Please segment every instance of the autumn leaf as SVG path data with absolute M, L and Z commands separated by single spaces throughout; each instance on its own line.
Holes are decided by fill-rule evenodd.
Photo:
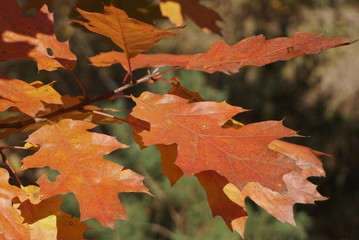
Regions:
M 28 59 L 35 60 L 38 66 L 38 70 L 43 70 L 52 71 L 61 68 L 72 70 L 76 64 L 76 56 L 70 51 L 68 42 L 58 42 L 53 30 L 53 16 L 48 12 L 47 7 L 43 7 L 33 18 L 27 18 L 22 13 L 16 2 L 12 0 L 3 0 L 0 10 L 0 31 L 1 35 L 0 46 L 0 61 L 3 61 L 13 59 Z
M 237 72 L 241 67 L 249 65 L 256 66 L 262 66 L 274 62 L 288 60 L 299 56 L 315 54 L 325 49 L 351 44 L 350 40 L 342 38 L 320 38 L 320 34 L 304 32 L 299 32 L 289 37 L 284 37 L 267 40 L 261 35 L 247 38 L 239 42 L 233 46 L 230 46 L 223 41 L 217 42 L 211 46 L 210 50 L 205 53 L 195 55 L 190 61 L 186 67 L 188 69 L 193 69 L 212 73 L 218 71 L 232 73 Z
M 244 206 L 241 206 L 232 201 L 223 191 L 224 187 L 228 184 L 228 180 L 214 171 L 203 171 L 195 175 L 204 189 L 207 195 L 208 202 L 212 210 L 213 215 L 222 217 L 229 228 L 238 232 L 243 236 L 245 224 L 248 217 L 247 213 L 244 208 Z M 175 164 L 177 157 L 177 144 L 165 145 L 160 144 L 156 146 L 161 153 L 162 173 L 169 178 L 171 185 L 174 185 L 183 175 L 182 169 Z
M 166 95 L 162 96 L 146 92 L 138 98 L 133 98 L 137 105 L 133 110 L 132 115 L 137 118 L 149 122 L 151 127 L 150 131 L 143 131 L 139 133 L 145 145 L 160 144 L 170 145 L 174 143 L 178 144 L 178 155 L 176 163 L 186 175 L 190 176 L 208 170 L 214 170 L 240 188 L 252 181 L 258 182 L 262 185 L 276 191 L 285 191 L 285 186 L 281 176 L 297 167 L 293 161 L 289 161 L 276 152 L 268 149 L 268 144 L 277 138 L 296 136 L 295 132 L 284 127 L 280 121 L 271 121 L 249 124 L 238 129 L 222 128 L 223 124 L 232 116 L 244 111 L 242 108 L 231 106 L 225 103 L 207 102 L 187 103 L 188 100 L 172 95 Z
M 16 209 L 13 207 L 12 202 L 13 199 L 20 196 L 25 197 L 26 195 L 24 191 L 17 187 L 13 186 L 8 183 L 9 179 L 9 175 L 6 169 L 0 168 L 0 190 L 1 188 L 0 195 L 0 239 L 19 239 L 30 240 L 30 232 L 28 224 L 22 224 L 23 219 Z
M 91 31 L 108 37 L 123 50 L 127 60 L 128 59 L 132 58 L 142 52 L 148 51 L 154 44 L 163 38 L 176 35 L 176 34 L 168 31 L 179 29 L 184 27 L 170 28 L 162 30 L 158 30 L 152 25 L 128 17 L 124 11 L 112 6 L 104 6 L 104 14 L 87 12 L 80 9 L 77 10 L 88 22 L 77 20 L 73 20 L 73 21 L 81 24 Z
M 52 238 L 44 238 L 47 239 L 57 239 L 61 240 L 74 239 L 84 239 L 82 236 L 84 232 L 89 229 L 84 223 L 80 223 L 80 219 L 62 211 L 60 207 L 64 199 L 56 196 L 40 201 L 40 191 L 39 187 L 35 186 L 28 186 L 23 189 L 29 194 L 29 200 L 23 201 L 18 208 L 21 212 L 21 214 L 24 218 L 24 223 L 28 223 L 30 226 L 35 225 L 39 225 L 39 221 L 42 222 L 54 224 L 55 230 L 55 236 Z M 46 233 L 50 234 L 54 234 L 51 228 L 46 226 L 42 228 L 40 224 L 40 229 L 34 228 L 34 233 L 39 234 L 39 229 L 44 237 Z M 34 200 L 34 195 L 36 196 Z
M 26 141 L 30 143 L 40 145 L 40 150 L 23 160 L 23 164 L 24 169 L 33 168 L 39 168 L 47 166 L 57 171 L 61 174 L 56 177 L 56 182 L 50 182 L 46 176 L 42 176 L 37 182 L 41 189 L 44 200 L 58 194 L 64 194 L 72 191 L 79 202 L 81 215 L 81 221 L 91 218 L 97 218 L 102 225 L 112 227 L 114 226 L 114 221 L 118 219 L 126 219 L 127 217 L 124 207 L 119 201 L 118 197 L 118 193 L 125 192 L 141 192 L 148 193 L 148 189 L 142 184 L 143 177 L 119 165 L 107 160 L 103 160 L 103 156 L 117 149 L 127 147 L 127 146 L 116 141 L 115 138 L 101 134 L 88 132 L 87 130 L 97 126 L 92 123 L 68 119 L 64 119 L 56 124 L 44 126 L 30 135 Z
M 221 216 L 229 228 L 236 231 L 241 234 L 242 238 L 244 237 L 245 226 L 248 216 L 244 204 L 242 205 L 238 204 L 230 199 L 228 195 L 223 190 L 228 184 L 228 180 L 214 171 L 206 171 L 196 174 L 196 176 L 204 189 L 206 193 L 208 201 L 214 216 Z
M 62 105 L 61 95 L 58 93 L 49 85 L 37 84 L 40 82 L 35 82 L 31 84 L 22 81 L 17 79 L 9 79 L 0 77 L 0 111 L 4 111 L 11 107 L 16 107 L 22 112 L 32 117 L 34 117 L 40 112 L 45 110 L 44 103 L 49 104 L 55 104 Z
M 140 54 L 132 60 L 133 66 L 132 70 L 140 68 L 151 67 L 176 66 L 182 67 L 189 70 L 197 70 L 209 73 L 217 72 L 232 73 L 238 72 L 238 70 L 245 66 L 261 66 L 278 61 L 288 60 L 295 57 L 306 55 L 316 54 L 322 50 L 329 48 L 337 47 L 350 44 L 354 42 L 343 38 L 320 38 L 320 34 L 304 32 L 299 32 L 290 37 L 285 37 L 266 40 L 262 35 L 250 37 L 238 42 L 233 47 L 222 41 L 214 43 L 207 52 L 193 55 L 154 54 Z M 121 63 L 126 70 L 124 53 L 112 52 L 110 53 L 105 53 L 89 58 L 94 66 L 109 66 L 116 63 Z
M 103 124 L 118 123 L 123 123 L 120 120 L 108 114 L 102 113 L 103 109 L 93 105 L 88 105 L 81 108 L 83 109 L 75 109 L 71 111 L 62 111 L 62 109 L 68 109 L 83 101 L 83 96 L 76 97 L 72 97 L 68 95 L 64 95 L 60 97 L 63 105 L 54 105 L 46 106 L 40 117 L 38 116 L 40 120 L 27 125 L 21 126 L 21 125 L 11 128 L 6 128 L 0 129 L 0 138 L 4 138 L 16 133 L 32 131 L 38 129 L 43 126 L 49 124 L 41 117 L 44 116 L 48 116 L 47 119 L 53 122 L 58 122 L 63 119 L 69 118 L 75 120 L 81 120 L 91 122 L 99 125 Z M 16 120 L 20 120 L 24 121 L 33 120 L 29 117 L 20 115 L 15 117 L 10 117 L 1 121 L 0 123 L 8 123 L 12 122 L 16 125 L 17 124 Z M 53 114 L 57 113 L 56 115 L 50 116 L 47 114 Z M 2 101 L 0 98 L 0 106 Z M 109 110 L 115 110 L 113 109 L 106 109 Z M 39 121 L 42 119 L 44 121 Z
M 299 168 L 284 175 L 283 179 L 287 188 L 285 193 L 276 192 L 262 186 L 258 183 L 254 182 L 249 183 L 240 190 L 217 173 L 213 171 L 202 172 L 196 175 L 200 182 L 206 192 L 209 203 L 212 210 L 213 214 L 221 216 L 230 228 L 238 232 L 244 237 L 245 224 L 248 217 L 246 211 L 245 199 L 249 197 L 257 204 L 279 220 L 285 222 L 295 225 L 293 210 L 293 206 L 298 203 L 307 204 L 314 204 L 315 201 L 321 201 L 327 199 L 318 193 L 314 184 L 307 180 L 308 177 L 317 177 L 324 176 L 324 172 L 321 161 L 317 158 L 323 154 L 306 147 L 277 140 L 273 140 L 268 147 L 273 150 L 281 153 L 290 159 L 294 161 Z M 166 159 L 164 161 L 172 161 Z
M 324 155 L 306 147 L 277 140 L 273 140 L 269 145 L 269 148 L 282 153 L 285 156 L 295 161 L 300 168 L 283 175 L 283 180 L 288 190 L 283 194 L 276 192 L 264 187 L 256 182 L 250 182 L 240 190 L 237 187 L 230 183 L 224 186 L 223 191 L 229 199 L 245 209 L 245 201 L 246 197 L 250 197 L 253 201 L 279 220 L 285 222 L 295 225 L 295 222 L 293 212 L 293 206 L 298 203 L 307 204 L 314 204 L 315 201 L 320 201 L 328 199 L 319 194 L 316 189 L 317 186 L 306 179 L 309 177 L 314 177 L 324 176 L 324 171 L 321 163 L 317 156 Z M 238 218 L 236 226 L 232 224 L 233 229 L 237 230 L 243 237 L 245 223 L 245 219 Z M 222 216 L 227 223 L 226 215 Z
M 192 55 L 184 55 L 162 54 L 139 54 L 131 59 L 131 70 L 134 70 L 142 68 L 153 67 L 178 66 L 186 66 L 190 59 Z M 119 52 L 115 51 L 110 52 L 105 52 L 89 58 L 92 65 L 98 67 L 105 67 L 110 66 L 117 63 L 121 64 L 126 71 L 130 71 L 127 63 L 127 59 L 124 53 Z
M 168 17 L 170 21 L 178 26 L 183 25 L 184 19 L 184 15 L 186 15 L 190 18 L 200 27 L 204 29 L 208 29 L 215 33 L 220 34 L 220 28 L 216 25 L 216 21 L 222 21 L 222 18 L 215 11 L 200 4 L 198 0 L 161 0 L 160 4 L 160 8 L 163 16 Z
M 168 176 L 173 185 L 183 174 L 196 176 L 205 190 L 214 215 L 221 215 L 229 227 L 237 231 L 243 236 L 247 214 L 245 210 L 245 198 L 249 197 L 275 217 L 281 221 L 295 224 L 293 216 L 293 205 L 297 203 L 314 203 L 314 201 L 325 200 L 316 190 L 316 186 L 306 179 L 312 176 L 323 176 L 324 171 L 318 158 L 318 153 L 308 148 L 276 140 L 283 137 L 296 136 L 295 132 L 284 127 L 280 121 L 270 121 L 237 126 L 224 125 L 230 117 L 244 110 L 224 103 L 202 102 L 188 103 L 190 99 L 185 99 L 172 95 L 166 95 L 162 96 L 146 92 L 138 98 L 133 98 L 137 105 L 133 110 L 132 115 L 150 123 L 150 131 L 141 131 L 137 133 L 145 146 L 156 144 L 162 155 L 162 172 Z

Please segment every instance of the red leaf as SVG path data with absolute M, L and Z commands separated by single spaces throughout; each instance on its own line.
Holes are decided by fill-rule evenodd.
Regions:
M 242 125 L 236 124 L 232 127 L 226 120 L 244 109 L 231 106 L 225 103 L 204 102 L 188 103 L 191 98 L 185 99 L 172 95 L 161 96 L 146 92 L 138 98 L 133 98 L 137 105 L 133 110 L 132 115 L 150 123 L 150 131 L 142 131 L 137 133 L 145 145 L 157 144 L 162 156 L 162 170 L 169 178 L 172 185 L 184 174 L 197 176 L 206 192 L 213 214 L 222 216 L 229 227 L 237 231 L 243 236 L 247 215 L 245 208 L 245 198 L 249 197 L 275 217 L 284 222 L 295 224 L 293 216 L 293 205 L 297 203 L 314 203 L 314 201 L 325 200 L 316 190 L 316 186 L 306 179 L 311 176 L 323 176 L 324 172 L 320 161 L 317 157 L 318 153 L 308 148 L 276 140 L 283 137 L 296 136 L 295 132 L 284 127 L 281 122 L 271 121 Z
M 2 35 L 2 42 L 0 39 L 0 61 L 12 59 L 29 59 L 37 61 L 38 66 L 38 70 L 44 70 L 51 71 L 59 68 L 63 68 L 71 70 L 76 66 L 76 57 L 70 50 L 67 42 L 61 42 L 57 41 L 53 30 L 53 16 L 50 14 L 45 6 L 32 18 L 28 18 L 23 15 L 15 0 L 3 0 L 0 10 L 0 32 Z
M 196 174 L 196 176 L 199 180 L 202 186 L 206 192 L 208 201 L 211 208 L 214 216 L 218 215 L 222 217 L 226 223 L 229 228 L 238 232 L 243 236 L 245 225 L 248 215 L 244 208 L 244 205 L 239 205 L 234 202 L 224 193 L 223 188 L 228 184 L 228 180 L 214 171 L 206 171 Z
M 166 95 L 162 96 L 146 92 L 138 98 L 133 98 L 137 105 L 133 110 L 132 115 L 150 123 L 151 127 L 150 131 L 144 131 L 139 133 L 145 145 L 160 144 L 170 145 L 174 143 L 178 144 L 178 155 L 176 163 L 186 175 L 190 176 L 208 170 L 214 170 L 240 188 L 252 181 L 258 182 L 262 185 L 277 191 L 284 191 L 285 187 L 282 178 L 284 174 L 296 168 L 294 161 L 289 161 L 276 152 L 268 149 L 268 144 L 273 140 L 284 137 L 294 136 L 295 132 L 284 127 L 281 122 L 273 121 L 263 122 L 246 125 L 239 129 L 222 128 L 223 124 L 232 116 L 245 110 L 238 107 L 231 106 L 225 103 L 205 102 L 192 103 L 188 104 L 186 100 L 173 95 Z
M 284 37 L 267 40 L 261 35 L 244 39 L 233 46 L 229 46 L 223 41 L 213 44 L 208 52 L 196 55 L 191 59 L 186 68 L 204 71 L 210 73 L 218 71 L 232 73 L 237 72 L 241 67 L 249 65 L 256 66 L 262 66 L 274 62 L 288 60 L 299 56 L 315 54 L 325 49 L 346 45 L 351 43 L 350 40 L 342 38 L 329 38 L 331 39 L 320 38 L 320 34 L 304 32 L 299 32 L 289 37 Z
M 69 119 L 65 119 L 56 124 L 44 126 L 29 136 L 27 142 L 40 145 L 40 150 L 33 155 L 25 158 L 23 161 L 25 169 L 30 168 L 39 168 L 47 166 L 60 172 L 60 175 L 56 177 L 56 182 L 50 182 L 46 176 L 42 176 L 37 182 L 40 185 L 43 198 L 48 198 L 57 194 L 64 194 L 69 192 L 73 192 L 79 202 L 81 215 L 81 221 L 91 218 L 97 218 L 102 225 L 113 227 L 116 219 L 123 219 L 127 218 L 125 210 L 118 198 L 118 193 L 123 192 L 141 192 L 148 193 L 148 189 L 142 184 L 143 177 L 119 165 L 107 160 L 103 160 L 103 156 L 117 149 L 126 147 L 126 145 L 117 142 L 115 138 L 101 134 L 88 132 L 87 129 L 97 126 L 91 123 L 80 121 L 74 121 Z
M 314 54 L 326 49 L 350 44 L 354 42 L 343 38 L 320 38 L 320 34 L 304 32 L 299 32 L 290 37 L 277 38 L 266 41 L 262 35 L 247 38 L 239 42 L 233 46 L 230 46 L 223 41 L 217 42 L 212 45 L 208 52 L 194 55 L 149 54 L 139 54 L 133 61 L 134 65 L 132 70 L 139 68 L 151 67 L 174 66 L 179 66 L 191 70 L 197 70 L 211 73 L 216 72 L 235 73 L 241 68 L 248 65 L 255 66 L 262 66 L 274 62 L 288 60 L 295 57 Z M 94 66 L 109 66 L 116 63 L 121 63 L 126 69 L 125 59 L 122 53 L 110 52 L 112 53 L 101 53 L 100 55 L 89 58 Z

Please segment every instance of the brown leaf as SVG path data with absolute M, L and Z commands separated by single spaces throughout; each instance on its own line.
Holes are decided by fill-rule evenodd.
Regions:
M 21 211 L 21 215 L 25 218 L 24 222 L 30 224 L 34 225 L 50 216 L 55 216 L 55 224 L 56 230 L 55 238 L 60 240 L 75 239 L 84 239 L 82 235 L 89 227 L 82 223 L 80 223 L 80 219 L 62 211 L 60 207 L 64 199 L 59 197 L 52 197 L 47 199 L 40 202 L 38 201 L 40 196 L 40 191 L 39 187 L 35 186 L 31 186 L 29 194 L 35 194 L 37 198 L 35 203 L 31 202 L 30 204 L 29 200 L 22 202 L 18 209 Z M 42 228 L 42 236 L 46 232 L 52 230 L 47 228 Z M 29 192 L 29 189 L 25 190 Z M 36 233 L 36 227 L 35 230 Z
M 161 153 L 162 173 L 163 174 L 167 176 L 172 186 L 183 176 L 183 171 L 175 164 L 177 157 L 177 145 L 175 144 L 168 145 L 158 144 L 156 146 Z
M 177 34 L 168 31 L 179 29 L 184 27 L 171 28 L 162 30 L 158 30 L 153 26 L 128 17 L 124 11 L 112 6 L 104 6 L 104 14 L 87 12 L 77 8 L 78 11 L 88 22 L 76 20 L 73 21 L 81 24 L 91 31 L 92 31 L 110 38 L 111 40 L 123 50 L 128 59 L 132 58 L 142 52 L 148 51 L 154 44 L 163 38 L 176 35 Z
M 53 16 L 48 12 L 47 7 L 43 7 L 33 18 L 28 18 L 24 16 L 15 1 L 11 0 L 3 0 L 0 10 L 0 32 L 2 35 L 0 42 L 0 61 L 12 59 L 28 59 L 35 60 L 38 66 L 38 70 L 43 70 L 52 71 L 61 68 L 72 70 L 76 64 L 76 56 L 70 51 L 68 42 L 61 42 L 57 41 L 53 30 Z
M 56 178 L 56 182 L 50 182 L 46 176 L 42 176 L 37 182 L 40 186 L 44 200 L 57 194 L 64 194 L 72 191 L 79 202 L 81 215 L 81 221 L 91 218 L 97 218 L 102 225 L 113 227 L 115 219 L 127 219 L 126 211 L 118 198 L 118 193 L 125 192 L 141 192 L 148 193 L 148 189 L 142 184 L 143 177 L 119 165 L 107 160 L 103 160 L 103 156 L 117 149 L 126 147 L 126 145 L 117 142 L 115 138 L 101 134 L 86 131 L 96 126 L 92 123 L 65 119 L 56 124 L 44 126 L 30 135 L 26 141 L 31 143 L 40 145 L 40 150 L 33 155 L 25 158 L 23 162 L 24 169 L 33 168 L 39 168 L 47 166 L 60 172 Z
M 62 105 L 61 95 L 54 90 L 50 85 L 37 85 L 29 84 L 23 81 L 16 79 L 9 79 L 0 77 L 0 111 L 6 110 L 10 107 L 16 107 L 22 112 L 32 117 L 34 117 L 40 112 L 45 110 L 44 103 L 51 104 L 55 104 Z
M 16 197 L 25 197 L 26 195 L 24 191 L 17 187 L 13 186 L 8 183 L 9 179 L 9 175 L 6 169 L 0 168 L 0 190 L 1 188 L 0 195 L 0 239 L 13 239 L 30 240 L 30 232 L 29 228 L 27 224 L 22 224 L 23 219 L 16 209 L 12 206 L 12 200 Z
M 224 193 L 223 188 L 228 184 L 228 180 L 214 171 L 205 171 L 200 173 L 196 174 L 196 176 L 199 180 L 202 186 L 206 192 L 208 201 L 211 208 L 214 216 L 221 216 L 229 228 L 238 232 L 243 236 L 244 234 L 245 225 L 248 215 L 245 210 L 243 205 L 239 205 L 234 202 Z
M 191 102 L 199 102 L 206 101 L 206 100 L 202 98 L 198 92 L 194 92 L 184 87 L 180 84 L 180 79 L 177 77 L 173 77 L 172 80 L 176 83 L 168 90 L 168 94 L 175 95 L 185 99 L 188 99 L 190 103 Z
M 208 29 L 215 33 L 220 34 L 221 29 L 216 25 L 216 21 L 222 21 L 222 18 L 215 11 L 200 4 L 199 0 L 161 0 L 160 4 L 160 8 L 163 16 L 165 16 L 169 18 L 171 22 L 172 22 L 178 26 L 183 24 L 183 15 L 186 15 L 190 18 L 201 28 Z

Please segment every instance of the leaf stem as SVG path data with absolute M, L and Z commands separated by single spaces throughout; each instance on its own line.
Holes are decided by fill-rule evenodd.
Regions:
M 12 167 L 10 163 L 7 160 L 7 158 L 5 154 L 2 150 L 0 150 L 0 154 L 4 163 L 8 166 L 15 178 L 18 183 L 22 188 L 23 186 L 20 180 L 15 171 Z
M 87 92 L 83 84 L 82 83 L 76 76 L 72 71 L 67 69 L 68 71 L 75 80 L 79 86 L 81 90 L 82 94 L 85 98 L 88 98 Z

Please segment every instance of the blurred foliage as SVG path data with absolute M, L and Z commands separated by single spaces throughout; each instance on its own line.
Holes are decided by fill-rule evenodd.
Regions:
M 277 63 L 258 68 L 245 68 L 238 73 L 230 76 L 218 73 L 210 75 L 193 71 L 179 71 L 166 75 L 168 79 L 176 74 L 181 80 L 183 85 L 194 91 L 199 91 L 205 99 L 217 101 L 225 100 L 231 104 L 254 110 L 239 115 L 236 119 L 244 123 L 275 119 L 285 119 L 285 125 L 311 138 L 287 139 L 292 142 L 302 144 L 333 155 L 323 161 L 327 174 L 327 179 L 312 179 L 321 185 L 319 191 L 330 199 L 313 206 L 305 205 L 296 207 L 297 228 L 279 222 L 251 203 L 250 213 L 246 233 L 249 239 L 359 239 L 359 186 L 359 147 L 359 84 L 357 70 L 359 66 L 359 43 L 350 46 L 326 51 L 318 55 L 302 57 L 286 62 Z M 130 221 L 118 221 L 115 230 L 102 227 L 94 219 L 85 222 L 95 229 L 87 231 L 85 236 L 94 239 L 240 239 L 239 234 L 231 232 L 219 217 L 212 218 L 205 195 L 195 178 L 182 178 L 174 187 L 170 187 L 168 180 L 160 172 L 160 157 L 156 149 L 148 148 L 141 151 L 132 140 L 128 125 L 103 126 L 100 130 L 118 136 L 118 140 L 132 146 L 110 155 L 110 159 L 146 176 L 145 183 L 157 197 L 152 197 L 139 194 L 122 194 L 120 197 L 128 211 Z M 224 38 L 231 45 L 244 38 L 261 33 L 267 38 L 287 36 L 301 30 L 324 33 L 324 37 L 344 37 L 354 39 L 359 38 L 359 4 L 357 0 L 306 0 L 302 1 L 288 0 L 203 0 L 202 3 L 218 11 L 224 20 L 220 24 Z M 84 31 L 79 26 L 71 25 L 67 18 L 75 1 L 71 0 L 54 0 L 53 9 L 55 13 L 57 37 L 65 41 L 71 34 L 70 43 L 79 60 L 74 73 L 85 85 L 91 96 L 103 94 L 121 85 L 125 73 L 119 64 L 106 68 L 97 68 L 90 66 L 87 57 L 111 50 L 119 50 L 111 41 L 101 36 Z M 0 64 L 0 74 L 29 81 L 40 80 L 46 83 L 58 80 L 54 87 L 64 94 L 79 95 L 80 90 L 69 74 L 61 70 L 50 72 L 41 71 L 37 74 L 35 62 L 27 61 L 8 61 Z M 151 52 L 184 53 L 194 53 L 206 51 L 212 43 L 221 39 L 217 35 L 203 32 L 187 18 L 187 28 L 176 37 L 164 39 Z M 143 90 L 150 89 L 163 94 L 169 87 L 167 83 L 157 82 L 149 85 L 136 86 L 126 93 L 138 96 Z M 129 101 L 117 99 L 114 103 L 103 102 L 101 106 L 121 108 L 120 116 L 126 116 L 134 104 Z M 154 15 L 148 20 L 161 28 L 172 25 L 167 21 Z M 69 196 L 64 208 L 76 215 L 76 201 Z M 20 157 L 12 153 L 8 158 L 17 165 Z M 134 75 L 140 77 L 147 73 L 139 69 Z M 16 141 L 23 140 L 26 136 L 20 136 Z M 139 17 L 134 11 L 132 17 Z M 7 139 L 10 143 L 16 139 Z

